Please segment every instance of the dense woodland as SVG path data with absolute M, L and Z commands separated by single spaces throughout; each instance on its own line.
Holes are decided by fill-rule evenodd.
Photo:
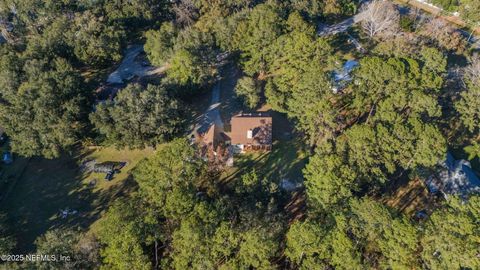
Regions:
M 440 19 L 422 19 L 414 14 L 400 15 L 391 4 L 380 7 L 390 16 L 388 24 L 380 26 L 368 20 L 357 27 L 367 41 L 368 50 L 353 73 L 354 79 L 341 94 L 332 93 L 331 72 L 339 67 L 338 45 L 333 38 L 318 37 L 316 30 L 318 20 L 333 23 L 368 9 L 351 0 L 233 1 L 195 0 L 72 1 L 0 0 L 0 29 L 6 40 L 0 47 L 0 123 L 10 138 L 13 151 L 21 155 L 54 158 L 86 142 L 135 148 L 157 147 L 155 154 L 138 165 L 132 174 L 138 187 L 135 192 L 117 200 L 101 221 L 101 229 L 96 236 L 85 236 L 77 230 L 57 229 L 49 231 L 36 240 L 37 253 L 70 254 L 75 260 L 61 265 L 33 264 L 10 264 L 9 268 L 62 269 L 440 269 L 480 269 L 480 196 L 474 195 L 466 200 L 453 196 L 441 201 L 424 220 L 415 219 L 383 204 L 377 198 L 388 186 L 401 177 L 423 177 L 443 160 L 449 147 L 464 148 L 471 161 L 480 157 L 480 59 L 464 37 Z M 303 173 L 307 205 L 303 219 L 292 219 L 284 209 L 291 195 L 279 188 L 279 179 L 262 178 L 254 171 L 246 172 L 238 182 L 218 183 L 218 173 L 198 156 L 198 150 L 183 138 L 191 100 L 209 89 L 219 72 L 217 54 L 228 52 L 244 73 L 235 90 L 247 108 L 255 108 L 265 100 L 276 111 L 287 114 L 311 155 Z M 95 85 L 88 83 L 83 74 L 84 70 L 106 67 L 120 60 L 126 44 L 143 41 L 148 58 L 154 66 L 167 66 L 166 76 L 159 83 L 147 85 L 130 84 L 112 101 L 99 105 L 93 110 Z M 479 21 L 480 1 L 448 1 L 459 8 L 469 21 Z M 15 250 L 15 238 L 8 236 L 8 226 L 2 225 L 0 243 L 1 254 Z M 454 61 L 460 57 L 464 62 L 457 70 Z

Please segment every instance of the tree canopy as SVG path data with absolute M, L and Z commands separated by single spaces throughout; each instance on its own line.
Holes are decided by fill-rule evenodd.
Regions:
M 17 57 L 11 55 L 2 59 L 2 68 L 0 72 L 1 96 L 2 101 L 0 105 L 0 124 L 10 136 L 13 151 L 26 156 L 42 155 L 50 158 L 59 156 L 63 149 L 67 149 L 76 143 L 83 128 L 83 120 L 85 116 L 86 102 L 86 95 L 82 87 L 82 79 L 65 59 L 57 58 L 50 61 L 43 59 L 32 59 L 24 62 Z
M 260 97 L 261 89 L 258 84 L 254 79 L 250 77 L 245 76 L 240 79 L 239 80 L 235 88 L 235 91 L 236 95 L 242 99 L 245 106 L 250 109 L 255 109 L 259 103 L 260 101 Z
M 97 105 L 95 111 L 89 116 L 92 122 L 101 134 L 105 135 L 107 139 L 107 143 L 121 147 L 142 148 L 148 146 L 154 146 L 166 140 L 173 138 L 173 136 L 181 131 L 183 127 L 182 112 L 182 106 L 180 102 L 171 96 L 165 86 L 161 85 L 157 86 L 153 85 L 149 85 L 145 88 L 138 84 L 132 84 L 120 91 L 113 101 L 109 101 Z
M 417 232 L 407 219 L 400 218 L 393 215 L 381 204 L 370 199 L 351 199 L 346 210 L 332 211 L 326 218 L 321 221 L 311 219 L 303 222 L 296 222 L 290 228 L 287 234 L 287 243 L 286 254 L 288 258 L 302 269 L 333 267 L 340 269 L 361 269 L 375 267 L 379 267 L 383 269 L 407 269 L 418 264 L 415 254 L 417 247 Z
M 361 9 L 363 20 L 356 29 L 342 30 L 362 2 L 351 0 L 294 0 L 282 1 L 226 0 L 179 0 L 51 1 L 3 0 L 0 4 L 0 32 L 5 39 L 0 46 L 0 126 L 10 138 L 12 152 L 25 156 L 59 157 L 92 142 L 119 148 L 154 148 L 153 153 L 136 164 L 122 184 L 118 178 L 106 186 L 82 187 L 84 180 L 96 183 L 86 172 L 89 163 L 79 154 L 78 190 L 68 194 L 68 198 L 90 192 L 105 206 L 97 223 L 87 228 L 71 229 L 77 218 L 60 223 L 52 216 L 53 226 L 35 241 L 37 254 L 59 254 L 71 256 L 74 260 L 55 265 L 38 262 L 17 266 L 27 268 L 104 269 L 480 269 L 479 195 L 428 195 L 423 184 L 416 188 L 415 183 L 437 175 L 448 148 L 459 159 L 469 159 L 473 170 L 477 170 L 480 153 L 480 61 L 461 32 L 440 18 L 425 20 L 425 16 L 414 10 L 408 14 L 389 1 L 367 1 Z M 274 120 L 272 151 L 230 156 L 228 142 L 215 142 L 215 149 L 204 145 L 192 130 L 208 120 L 213 108 L 218 109 L 227 130 L 229 117 L 235 114 L 239 100 L 246 110 L 269 108 Z M 111 100 L 95 100 L 94 91 L 110 67 L 120 60 L 125 46 L 145 42 L 144 49 L 148 62 L 166 72 L 158 76 L 141 76 L 129 85 L 101 85 L 122 88 L 114 92 Z M 478 24 L 478 3 L 472 0 L 436 0 L 442 5 L 458 11 L 470 26 Z M 8 222 L 0 215 L 0 250 L 7 255 L 15 250 L 15 242 L 9 231 Z M 220 93 L 220 107 L 203 104 L 203 93 L 208 99 L 213 84 Z M 319 35 L 317 22 L 333 25 L 335 35 Z M 14 173 L 2 166 L 1 184 L 7 184 Z M 136 60 L 147 70 L 152 70 L 141 53 Z M 224 157 L 233 157 L 234 167 L 222 162 Z M 87 216 L 86 210 L 82 207 L 78 220 Z
M 463 202 L 458 198 L 450 198 L 446 206 L 432 214 L 425 227 L 421 237 L 421 244 L 423 248 L 421 255 L 423 260 L 429 268 L 441 268 L 458 269 L 469 268 L 474 269 L 480 267 L 480 260 L 478 257 L 478 250 L 480 231 L 478 224 L 480 213 L 479 209 L 480 199 L 478 196 L 472 196 L 468 202 Z

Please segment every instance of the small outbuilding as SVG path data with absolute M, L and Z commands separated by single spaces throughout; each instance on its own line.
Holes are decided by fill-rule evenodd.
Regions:
M 107 161 L 109 162 L 104 162 L 95 164 L 93 168 L 93 171 L 96 173 L 110 173 L 118 171 L 125 166 L 125 162 L 119 162 Z
M 464 160 L 456 160 L 450 152 L 447 152 L 446 160 L 441 165 L 441 169 L 439 173 L 431 176 L 425 181 L 425 183 L 431 193 L 440 193 L 445 196 L 452 195 L 458 195 L 462 197 L 468 197 L 469 194 L 480 193 L 480 180 L 468 161 Z

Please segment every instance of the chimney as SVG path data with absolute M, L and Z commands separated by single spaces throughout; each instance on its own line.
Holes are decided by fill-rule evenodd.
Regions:
M 253 137 L 253 131 L 251 130 L 247 130 L 247 137 L 248 139 L 252 139 Z

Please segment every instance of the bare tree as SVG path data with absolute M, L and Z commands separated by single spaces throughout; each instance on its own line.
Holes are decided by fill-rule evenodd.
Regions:
M 176 23 L 180 25 L 187 26 L 189 26 L 193 24 L 198 17 L 199 16 L 197 8 L 192 0 L 181 0 L 179 1 L 173 5 L 172 9 L 174 12 L 176 16 Z
M 418 29 L 422 27 L 428 20 L 428 18 L 422 10 L 418 8 L 411 8 L 409 12 L 409 16 L 413 19 L 414 25 L 414 29 Z
M 396 34 L 399 30 L 399 23 L 400 15 L 394 4 L 388 1 L 382 0 L 374 0 L 362 6 L 361 10 L 362 22 L 362 26 L 369 36 L 372 37 L 376 36 L 380 34 L 388 35 L 392 35 Z
M 461 54 L 467 48 L 467 42 L 461 33 L 449 23 L 443 19 L 439 18 L 435 18 L 428 21 L 421 30 L 420 33 L 423 36 L 435 42 L 439 46 L 447 50 L 452 51 L 456 51 Z
M 470 63 L 465 69 L 465 73 L 466 79 L 476 85 L 480 83 L 480 57 L 477 53 L 470 59 Z

